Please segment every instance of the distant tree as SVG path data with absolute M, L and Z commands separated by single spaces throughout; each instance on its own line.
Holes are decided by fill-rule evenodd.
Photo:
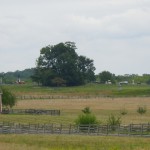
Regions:
M 4 88 L 2 88 L 2 105 L 7 107 L 8 108 L 12 108 L 16 103 L 17 102 L 16 97 L 15 95 L 6 89 Z
M 64 43 L 58 43 L 60 44 L 50 46 L 50 45 L 45 47 L 41 49 L 39 58 L 37 60 L 37 67 L 36 67 L 34 75 L 32 77 L 33 81 L 39 82 L 43 85 L 50 86 L 60 86 L 65 84 L 68 86 L 80 85 L 86 83 L 84 82 L 89 82 L 94 80 L 95 78 L 94 72 L 95 68 L 92 60 L 84 56 L 80 56 L 75 52 L 76 48 L 75 43 L 73 42 L 66 42 Z
M 113 84 L 115 80 L 115 74 L 113 74 L 108 71 L 104 71 L 100 73 L 99 74 L 100 82 L 104 83 L 108 81 L 109 79 Z
M 146 83 L 150 85 L 150 78 Z
M 31 79 L 31 75 L 32 76 L 34 72 L 34 68 L 30 68 L 32 69 L 26 69 L 22 71 L 16 70 L 18 71 L 12 72 L 0 73 L 0 78 L 2 78 L 3 83 L 10 84 L 14 83 L 18 78 L 18 76 L 19 76 L 21 80 L 28 81 L 32 80 Z

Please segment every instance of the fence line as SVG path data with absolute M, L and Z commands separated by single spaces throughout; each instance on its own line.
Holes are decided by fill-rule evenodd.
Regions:
M 39 109 L 13 109 L 7 110 L 9 109 L 3 109 L 2 112 L 4 114 L 38 114 L 43 115 L 41 114 L 46 115 L 60 115 L 60 110 L 45 110 L 41 109 L 43 110 Z
M 37 99 L 87 99 L 94 98 L 107 97 L 114 98 L 110 96 L 99 95 L 95 96 L 96 95 L 83 95 L 85 96 L 81 95 L 83 96 L 77 96 L 79 95 L 75 96 L 63 95 L 24 95 L 22 96 L 17 96 L 17 99 L 23 100 L 30 99 L 34 99 L 32 100 Z
M 70 125 L 56 124 L 25 124 L 5 122 L 1 122 L 0 125 L 0 134 L 77 134 L 95 135 L 99 136 L 102 135 L 121 136 L 135 136 L 150 137 L 150 124 L 138 124 L 120 125 L 116 126 L 104 125 L 76 125 L 68 124 Z

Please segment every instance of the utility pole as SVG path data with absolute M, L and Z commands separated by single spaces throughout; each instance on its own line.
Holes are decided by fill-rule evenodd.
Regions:
M 0 113 L 2 113 L 2 92 L 0 90 Z

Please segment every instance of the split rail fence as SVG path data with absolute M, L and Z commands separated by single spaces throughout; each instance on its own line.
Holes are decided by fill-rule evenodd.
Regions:
M 82 99 L 97 98 L 103 97 L 107 97 L 109 96 L 98 95 L 96 96 L 92 95 L 78 96 L 73 96 L 65 95 L 67 96 L 63 95 L 25 95 L 21 96 L 17 96 L 17 99 L 23 100 L 34 99 L 32 100 L 37 99 Z
M 77 134 L 96 135 L 105 136 L 103 135 L 118 136 L 135 136 L 150 137 L 150 124 L 139 124 L 121 125 L 117 126 L 103 125 L 75 125 L 51 124 L 29 124 L 11 123 L 1 122 L 0 125 L 0 134 Z
M 9 109 L 3 109 L 2 112 L 4 114 L 32 114 L 30 115 L 36 114 L 43 115 L 41 114 L 46 115 L 55 115 L 53 116 L 58 115 L 59 117 L 60 113 L 60 110 L 45 110 L 41 109 L 43 110 L 39 109 L 13 109 L 7 110 Z

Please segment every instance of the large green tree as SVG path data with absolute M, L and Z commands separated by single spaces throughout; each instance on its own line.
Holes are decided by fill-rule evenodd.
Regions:
M 115 81 L 115 74 L 113 74 L 108 71 L 101 71 L 103 72 L 99 73 L 100 82 L 102 83 L 106 83 L 109 79 L 113 84 Z
M 33 80 L 43 85 L 50 86 L 59 86 L 64 85 L 71 86 L 85 84 L 83 83 L 95 80 L 95 77 L 94 72 L 95 68 L 92 60 L 84 56 L 79 56 L 76 52 L 76 47 L 74 42 L 67 42 L 63 43 L 60 43 L 56 45 L 50 45 L 45 47 L 40 50 L 40 55 L 38 59 L 37 60 L 37 66 L 35 70 L 35 73 L 32 77 Z

